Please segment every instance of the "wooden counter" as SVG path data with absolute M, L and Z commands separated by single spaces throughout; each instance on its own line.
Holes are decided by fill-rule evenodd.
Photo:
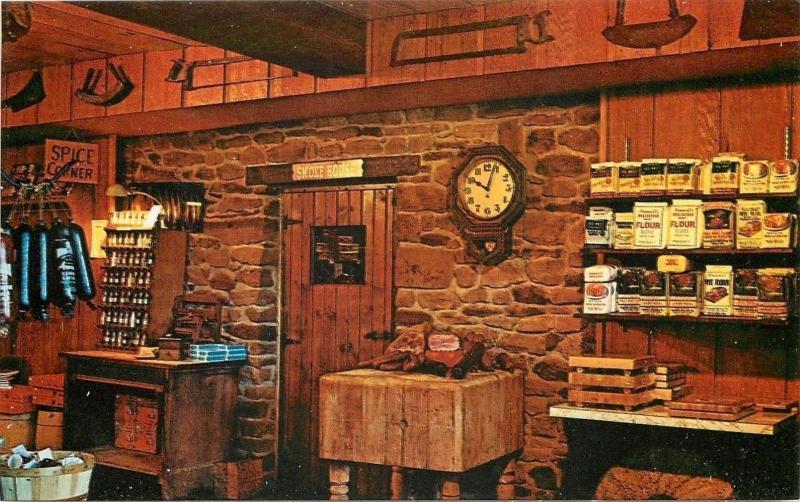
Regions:
M 245 361 L 216 362 L 141 360 L 129 353 L 101 351 L 64 352 L 67 362 L 67 375 L 65 387 L 64 448 L 93 452 L 96 457 L 96 464 L 157 476 L 165 499 L 186 497 L 199 490 L 213 488 L 213 463 L 228 460 L 236 431 L 235 412 L 238 389 L 238 371 Z M 158 451 L 154 454 L 115 447 L 114 403 L 116 394 L 129 394 L 156 399 L 159 406 Z
M 471 373 L 462 381 L 419 373 L 387 372 L 373 370 L 355 370 L 322 376 L 320 380 L 320 456 L 324 459 L 394 466 L 396 475 L 401 467 L 459 473 L 514 452 L 522 447 L 523 379 L 521 375 L 502 372 Z M 337 475 L 332 472 L 332 483 Z

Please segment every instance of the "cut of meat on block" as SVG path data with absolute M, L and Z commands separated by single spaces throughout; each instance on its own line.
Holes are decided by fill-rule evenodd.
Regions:
M 668 388 L 665 389 L 661 388 L 656 388 L 651 391 L 653 395 L 654 399 L 664 401 L 670 401 L 680 399 L 690 394 L 691 392 L 691 387 L 687 386 L 682 387 Z
M 776 412 L 789 412 L 794 408 L 798 408 L 798 400 L 773 400 L 769 401 L 760 401 L 756 403 L 756 406 L 759 411 Z
M 568 396 L 570 402 L 577 406 L 592 405 L 590 406 L 599 405 L 617 407 L 621 407 L 627 411 L 631 410 L 638 407 L 648 405 L 652 403 L 654 399 L 650 390 L 645 390 L 637 392 L 614 392 L 594 390 L 587 390 L 569 389 Z
M 654 383 L 655 374 L 649 373 L 643 373 L 636 375 L 629 376 L 621 375 L 601 374 L 571 371 L 568 376 L 568 381 L 571 386 L 611 387 L 625 389 L 638 389 L 651 387 Z
M 661 375 L 667 375 L 679 373 L 685 373 L 686 369 L 685 365 L 681 364 L 667 364 L 659 363 L 656 367 L 656 374 Z
M 737 421 L 758 411 L 755 405 L 735 413 L 718 413 L 702 411 L 697 411 L 669 408 L 669 413 L 671 417 L 691 418 L 726 421 Z
M 611 355 L 601 357 L 583 356 L 569 356 L 569 367 L 594 368 L 628 370 L 632 370 L 650 367 L 655 365 L 655 360 L 654 356 L 642 356 L 638 357 L 619 355 L 621 356 Z
M 737 399 L 715 398 L 693 396 L 677 401 L 672 401 L 666 404 L 671 410 L 674 409 L 718 413 L 724 413 L 735 414 L 745 409 L 752 407 L 755 403 Z
M 682 386 L 686 384 L 685 378 L 678 379 L 666 382 L 662 381 L 655 381 L 655 388 L 664 388 L 664 389 Z

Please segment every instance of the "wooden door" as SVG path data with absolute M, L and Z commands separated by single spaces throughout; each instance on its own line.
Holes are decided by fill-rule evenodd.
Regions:
M 327 470 L 318 457 L 318 399 L 319 377 L 325 374 L 354 368 L 358 362 L 382 354 L 387 341 L 373 335 L 392 331 L 394 187 L 390 186 L 357 187 L 286 191 L 283 196 L 284 229 L 283 240 L 284 278 L 281 371 L 281 414 L 279 473 L 288 497 L 317 498 L 327 494 Z M 332 260 L 333 269 L 346 272 L 329 274 Z M 337 248 L 337 242 L 344 242 L 344 247 Z

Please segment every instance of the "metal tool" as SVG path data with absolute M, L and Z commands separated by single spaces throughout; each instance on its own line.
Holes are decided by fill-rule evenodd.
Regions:
M 2 108 L 11 108 L 12 111 L 16 112 L 37 104 L 43 100 L 46 96 L 43 84 L 43 76 L 39 70 L 35 70 L 31 76 L 30 80 L 26 84 L 19 92 L 14 95 L 2 100 Z
M 180 59 L 173 60 L 173 64 L 165 80 L 168 82 L 181 83 L 183 90 L 189 91 L 212 87 L 220 87 L 223 83 L 196 85 L 194 83 L 194 72 L 195 68 L 200 67 L 226 65 L 255 60 L 245 56 L 234 57 L 192 61 L 190 62 Z M 264 82 L 298 75 L 297 71 L 293 70 L 291 75 L 269 77 L 258 79 L 230 82 L 232 84 L 238 84 L 258 82 Z
M 75 91 L 75 96 L 87 103 L 99 106 L 111 106 L 120 103 L 131 93 L 135 86 L 127 76 L 122 66 L 116 66 L 111 63 L 108 66 L 110 74 L 116 79 L 117 84 L 102 94 L 96 94 L 95 89 L 102 75 L 102 70 L 91 68 L 87 71 L 83 86 L 79 89 Z
M 688 34 L 698 21 L 691 15 L 680 15 L 677 5 L 676 0 L 668 0 L 670 13 L 669 20 L 626 25 L 624 18 L 626 0 L 617 0 L 615 24 L 604 29 L 602 33 L 607 40 L 614 44 L 631 48 L 659 48 L 670 43 L 674 42 Z
M 420 64 L 483 57 L 506 54 L 521 54 L 527 51 L 527 43 L 542 44 L 555 40 L 553 36 L 547 32 L 547 19 L 551 13 L 547 10 L 543 10 L 533 17 L 526 15 L 494 20 L 476 22 L 437 28 L 431 28 L 407 31 L 400 34 L 395 38 L 392 47 L 390 65 L 394 67 L 415 64 Z M 490 29 L 503 28 L 509 26 L 517 26 L 516 43 L 512 46 L 422 57 L 404 58 L 399 57 L 401 45 L 409 40 L 473 32 L 483 32 Z M 537 36 L 533 37 L 533 25 L 536 26 Z

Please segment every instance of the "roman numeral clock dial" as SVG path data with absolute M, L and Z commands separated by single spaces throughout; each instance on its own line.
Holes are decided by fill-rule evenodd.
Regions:
M 521 163 L 502 146 L 496 145 L 469 150 L 464 161 L 454 174 L 451 183 L 450 199 L 453 218 L 462 231 L 468 251 L 482 263 L 489 264 L 499 263 L 509 255 L 511 250 L 511 225 L 524 213 L 525 181 L 525 170 Z

